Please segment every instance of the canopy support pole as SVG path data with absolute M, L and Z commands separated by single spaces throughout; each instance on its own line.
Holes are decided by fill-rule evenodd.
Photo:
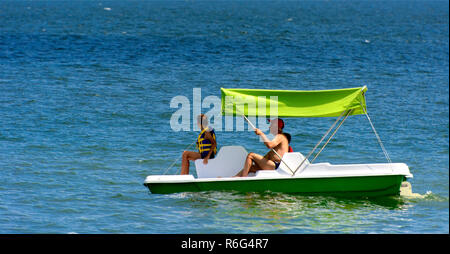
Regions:
M 388 162 L 391 164 L 392 162 L 389 155 L 382 142 L 381 139 L 378 134 L 367 112 L 364 107 L 362 107 L 363 111 L 367 118 L 375 135 L 380 146 Z M 391 170 L 393 170 L 392 168 L 391 166 Z M 360 103 L 362 106 L 361 102 Z
M 304 163 L 312 154 L 322 142 L 325 138 L 336 125 L 339 120 L 341 119 L 345 112 L 347 112 L 348 111 L 343 111 L 336 121 L 333 124 L 322 137 L 320 140 L 309 153 L 304 159 L 301 163 L 294 171 L 292 175 L 293 177 L 300 167 L 304 164 Z
M 322 147 L 319 151 L 311 161 L 310 163 L 313 163 L 314 161 L 319 155 L 323 150 L 325 147 L 330 141 L 339 129 L 343 123 L 347 118 L 353 110 L 353 109 L 349 111 L 348 112 L 345 117 L 340 123 L 336 129 L 334 131 L 327 141 Z

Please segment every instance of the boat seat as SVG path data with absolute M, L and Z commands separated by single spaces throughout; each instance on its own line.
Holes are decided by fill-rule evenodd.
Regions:
M 195 160 L 195 165 L 198 178 L 206 178 L 227 177 L 231 177 L 237 174 L 242 169 L 246 159 L 248 153 L 243 146 L 224 146 L 220 148 L 220 149 L 214 159 L 208 160 L 208 164 L 206 165 L 203 164 L 203 159 L 199 159 Z
M 285 163 L 281 162 L 279 168 L 276 170 L 281 174 L 287 174 L 292 175 L 292 174 L 291 170 L 295 171 L 305 158 L 305 156 L 299 152 L 291 152 L 289 153 L 285 153 L 283 156 L 283 160 Z M 310 164 L 309 160 L 306 160 L 300 169 L 298 169 L 296 173 L 301 172 L 301 170 L 305 168 L 306 166 Z M 286 163 L 288 166 L 284 165 Z

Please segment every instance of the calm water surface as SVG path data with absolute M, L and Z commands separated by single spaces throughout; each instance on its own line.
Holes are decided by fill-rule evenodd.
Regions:
M 1 1 L 0 10 L 0 233 L 400 233 L 449 233 L 449 28 L 448 1 L 362 1 Z M 153 195 L 142 185 L 146 175 L 162 173 L 196 137 L 197 132 L 172 132 L 168 122 L 175 109 L 169 107 L 170 100 L 179 94 L 192 99 L 192 88 L 202 88 L 202 98 L 211 95 L 220 96 L 220 87 L 314 90 L 354 87 L 368 85 L 367 99 L 368 111 L 392 160 L 408 164 L 414 177 L 411 181 L 414 193 L 422 194 L 422 198 L 392 197 L 373 199 L 345 199 L 333 197 L 291 195 L 275 193 L 254 193 L 214 192 Z M 365 116 L 356 116 L 348 119 L 317 161 L 336 163 L 386 162 Z M 292 134 L 294 150 L 307 154 L 334 119 L 288 119 L 285 130 Z M 218 132 L 219 145 L 244 145 L 248 151 L 264 153 L 265 149 L 251 132 Z M 180 168 L 178 162 L 169 173 L 174 173 Z

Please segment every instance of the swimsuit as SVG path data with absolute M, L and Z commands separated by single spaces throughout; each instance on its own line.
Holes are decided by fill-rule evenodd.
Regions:
M 280 162 L 273 161 L 275 164 L 275 169 L 279 169 L 278 168 L 280 164 Z

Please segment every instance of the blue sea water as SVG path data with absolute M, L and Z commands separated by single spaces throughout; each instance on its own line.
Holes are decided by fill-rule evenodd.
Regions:
M 449 1 L 368 1 L 362 0 L 332 1 L 0 1 L 0 233 L 334 233 L 449 233 Z M 220 96 L 220 87 L 314 90 L 364 86 L 368 87 L 367 98 L 368 112 L 392 160 L 408 164 L 415 178 L 409 180 L 415 193 L 422 194 L 423 198 L 394 197 L 371 199 L 346 199 L 334 197 L 267 193 L 212 192 L 163 195 L 152 194 L 142 185 L 146 175 L 163 173 L 196 137 L 196 131 L 173 132 L 168 124 L 175 109 L 170 107 L 170 99 L 181 94 L 192 100 L 193 88 L 201 88 L 202 96 Z M 348 119 L 318 159 L 322 162 L 339 163 L 387 162 L 365 116 L 355 116 Z M 286 131 L 292 134 L 294 150 L 307 154 L 335 119 L 286 119 Z M 264 153 L 265 149 L 252 132 L 217 132 L 219 146 L 239 144 L 254 152 Z M 179 161 L 168 173 L 176 173 L 180 166 Z

